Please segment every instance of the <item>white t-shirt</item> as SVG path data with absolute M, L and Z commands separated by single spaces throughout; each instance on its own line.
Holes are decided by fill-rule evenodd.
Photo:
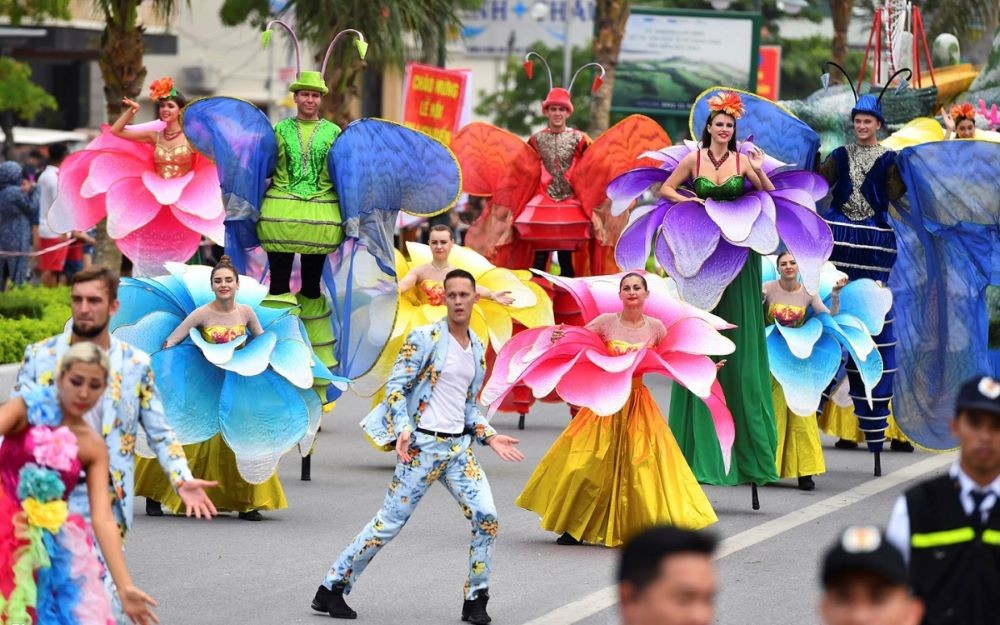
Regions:
M 448 333 L 449 347 L 445 366 L 433 388 L 428 406 L 421 415 L 419 427 L 423 429 L 454 434 L 462 433 L 465 428 L 465 408 L 468 391 L 475 374 L 475 367 L 471 343 L 464 350 L 454 337 Z
M 39 220 L 38 233 L 39 237 L 48 239 L 61 238 L 60 234 L 55 232 L 49 227 L 47 219 L 50 209 L 56 198 L 58 187 L 58 167 L 53 165 L 48 165 L 39 176 L 37 183 L 39 194 Z

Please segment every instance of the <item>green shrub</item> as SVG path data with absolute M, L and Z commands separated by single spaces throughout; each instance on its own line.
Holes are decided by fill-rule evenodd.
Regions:
M 15 288 L 0 294 L 0 364 L 17 363 L 21 361 L 26 346 L 61 332 L 71 315 L 70 304 L 70 292 L 67 286 L 51 289 L 42 287 L 26 286 Z

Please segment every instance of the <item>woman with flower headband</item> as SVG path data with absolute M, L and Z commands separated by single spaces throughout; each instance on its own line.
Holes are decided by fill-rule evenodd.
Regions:
M 706 405 L 694 394 L 675 387 L 670 404 L 670 424 L 699 481 L 715 484 L 767 483 L 777 479 L 775 463 L 776 433 L 766 348 L 763 334 L 764 320 L 760 302 L 762 284 L 760 256 L 750 250 L 740 272 L 725 289 L 712 312 L 738 327 L 726 333 L 736 345 L 736 350 L 718 376 L 734 419 L 736 434 L 731 469 L 726 473 L 716 447 L 708 443 L 715 433 Z M 660 189 L 660 196 L 671 202 L 696 202 L 711 210 L 716 202 L 735 201 L 746 193 L 748 185 L 760 191 L 771 191 L 775 188 L 764 169 L 764 152 L 755 146 L 744 155 L 737 149 L 736 124 L 744 112 L 743 103 L 736 92 L 722 92 L 709 100 L 710 114 L 702 132 L 700 148 L 682 158 Z M 689 185 L 695 196 L 677 190 L 683 184 Z
M 151 608 L 156 602 L 132 583 L 125 562 L 119 532 L 111 513 L 108 484 L 108 453 L 102 437 L 89 426 L 83 415 L 99 401 L 107 385 L 109 366 L 108 356 L 93 343 L 75 343 L 61 359 L 56 387 L 44 387 L 0 406 L 0 524 L 0 620 L 4 623 L 33 623 L 37 625 L 107 625 L 115 622 L 101 578 L 102 569 L 84 517 L 68 513 L 66 498 L 85 471 L 93 531 L 119 594 L 125 614 L 140 625 L 157 622 Z
M 946 114 L 945 110 L 942 106 L 941 113 L 946 130 L 944 140 L 959 139 L 974 139 L 976 136 L 976 112 L 972 104 L 968 103 L 962 103 L 951 107 L 950 114 Z
M 205 237 L 219 244 L 223 242 L 225 213 L 219 181 L 214 164 L 195 150 L 189 142 L 181 126 L 181 111 L 187 103 L 169 76 L 151 83 L 148 95 L 156 106 L 157 118 L 154 122 L 132 124 L 141 106 L 130 98 L 122 98 L 126 109 L 117 120 L 86 148 L 67 157 L 60 170 L 57 199 L 49 213 L 49 224 L 55 232 L 87 231 L 107 216 L 108 233 L 124 255 L 138 267 L 141 274 L 162 274 L 163 264 L 170 261 L 187 262 L 197 251 Z

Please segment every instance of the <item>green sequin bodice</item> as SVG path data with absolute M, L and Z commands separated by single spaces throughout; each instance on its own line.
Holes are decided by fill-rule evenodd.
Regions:
M 328 152 L 341 131 L 339 126 L 326 120 L 304 122 L 291 117 L 278 122 L 274 129 L 279 143 L 279 156 L 274 176 L 272 180 L 272 187 L 302 199 L 309 199 L 333 193 L 333 185 L 328 173 L 327 160 Z
M 719 184 L 705 177 L 698 177 L 694 179 L 693 184 L 694 191 L 699 198 L 706 199 L 712 199 L 718 201 L 732 201 L 744 194 L 744 175 L 740 174 L 735 174 Z

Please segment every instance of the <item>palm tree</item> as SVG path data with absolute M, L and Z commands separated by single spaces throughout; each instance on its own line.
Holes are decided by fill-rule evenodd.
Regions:
M 294 17 L 295 31 L 322 54 L 335 33 L 347 28 L 359 29 L 372 44 L 364 61 L 360 61 L 347 45 L 340 46 L 332 52 L 326 79 L 331 92 L 323 99 L 323 115 L 339 124 L 349 120 L 349 102 L 360 95 L 358 79 L 366 65 L 378 70 L 393 66 L 401 66 L 406 59 L 407 41 L 413 41 L 429 63 L 437 53 L 444 34 L 460 26 L 459 11 L 479 7 L 481 0 L 288 0 L 280 14 Z M 267 0 L 225 0 L 221 12 L 223 22 L 230 26 L 248 21 L 258 24 L 272 17 Z
M 146 76 L 146 69 L 143 62 L 144 50 L 143 36 L 144 28 L 138 21 L 138 8 L 142 0 L 94 0 L 94 7 L 104 18 L 105 27 L 101 37 L 101 47 L 99 57 L 99 66 L 102 74 L 108 122 L 113 122 L 122 112 L 122 97 L 136 99 L 139 95 Z M 95 248 L 95 262 L 118 268 L 122 256 L 106 232 L 106 223 L 103 219 L 98 226 Z M 171 16 L 179 4 L 173 0 L 152 0 L 153 10 L 163 16 Z

